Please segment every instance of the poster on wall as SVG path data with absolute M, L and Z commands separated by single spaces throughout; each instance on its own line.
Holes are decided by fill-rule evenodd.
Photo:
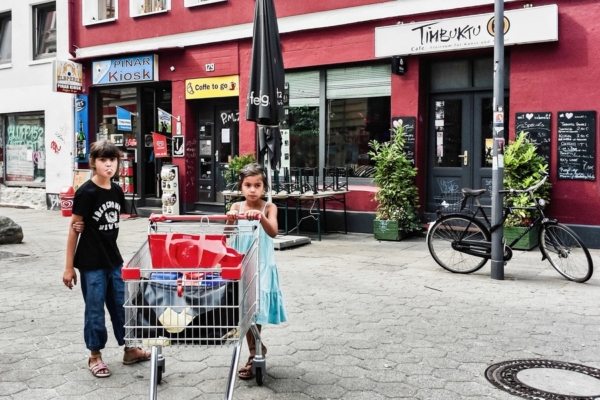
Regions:
M 30 182 L 34 181 L 34 165 L 32 151 L 25 145 L 6 145 L 6 157 L 7 161 L 6 170 L 6 179 L 9 181 L 21 181 Z
M 87 163 L 88 161 L 89 144 L 88 123 L 88 95 L 81 94 L 77 94 L 75 101 L 75 127 L 76 131 L 75 134 L 76 152 L 75 156 L 78 163 Z

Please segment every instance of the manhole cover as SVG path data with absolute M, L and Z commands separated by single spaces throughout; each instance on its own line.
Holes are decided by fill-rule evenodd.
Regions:
M 528 399 L 542 400 L 546 399 L 555 400 L 600 400 L 600 370 L 595 368 L 577 364 L 548 360 L 513 360 L 492 365 L 486 371 L 486 379 L 496 387 L 511 394 Z
M 8 252 L 4 251 L 0 251 L 0 259 L 5 259 L 9 258 L 22 257 L 26 256 L 25 254 L 21 254 Z

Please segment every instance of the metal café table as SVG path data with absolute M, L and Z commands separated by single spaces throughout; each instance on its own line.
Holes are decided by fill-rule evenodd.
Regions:
M 347 233 L 347 218 L 346 195 L 350 190 L 342 190 L 310 191 L 302 193 L 298 192 L 272 191 L 273 204 L 284 209 L 284 220 L 285 234 L 289 234 L 288 219 L 288 205 L 289 201 L 293 201 L 295 205 L 296 217 L 296 229 L 300 235 L 301 216 L 302 206 L 310 203 L 317 208 L 317 213 L 308 212 L 316 219 L 318 240 L 321 241 L 321 201 L 323 202 L 322 206 L 323 216 L 323 227 L 325 232 L 328 232 L 327 227 L 327 203 L 333 201 L 343 204 L 344 233 Z M 226 190 L 222 192 L 225 200 L 224 206 L 226 211 L 227 205 L 243 197 L 242 192 L 237 191 Z

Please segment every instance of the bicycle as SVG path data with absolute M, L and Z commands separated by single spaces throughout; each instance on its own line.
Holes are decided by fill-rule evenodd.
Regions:
M 538 216 L 522 233 L 508 245 L 503 237 L 505 264 L 513 257 L 512 247 L 526 234 L 536 227 L 540 227 L 538 237 L 542 261 L 547 259 L 554 268 L 568 280 L 583 283 L 591 278 L 593 271 L 593 264 L 589 251 L 575 232 L 566 226 L 546 217 L 542 211 L 546 201 L 536 198 L 533 193 L 548 179 L 547 173 L 542 173 L 543 178 L 533 186 L 522 190 L 511 189 L 499 191 L 500 195 L 510 195 L 515 196 L 527 192 L 535 203 L 534 207 L 521 207 L 503 206 L 503 214 L 501 222 L 493 227 L 479 201 L 479 197 L 488 191 L 485 189 L 477 189 L 463 188 L 459 212 L 444 214 L 438 209 L 438 219 L 429 227 L 426 240 L 431 255 L 442 268 L 454 273 L 466 274 L 474 272 L 483 267 L 491 257 L 491 234 L 501 226 L 514 209 L 536 210 Z M 476 206 L 476 212 L 466 206 L 469 197 Z

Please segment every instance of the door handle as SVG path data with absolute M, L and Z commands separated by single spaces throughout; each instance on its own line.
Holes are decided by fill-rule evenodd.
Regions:
M 464 166 L 468 165 L 468 151 L 466 150 L 464 150 L 463 155 L 458 155 L 459 158 L 463 158 L 463 164 Z

